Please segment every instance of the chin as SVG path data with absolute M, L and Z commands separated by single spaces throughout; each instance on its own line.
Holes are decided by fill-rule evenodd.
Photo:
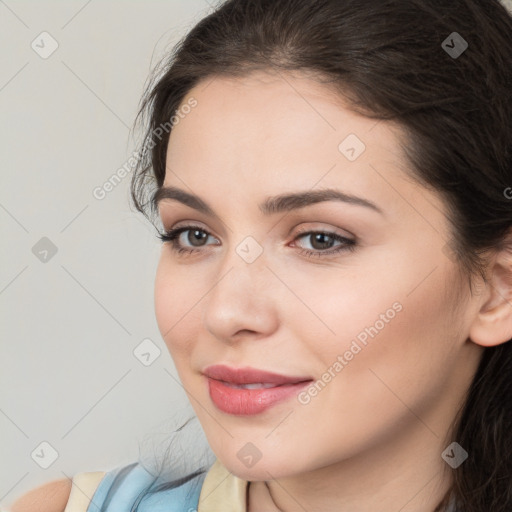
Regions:
M 264 481 L 276 478 L 283 478 L 291 475 L 291 468 L 285 467 L 280 463 L 275 463 L 275 461 L 265 461 L 263 457 L 253 465 L 250 468 L 235 455 L 234 457 L 218 457 L 222 464 L 232 473 L 240 479 L 251 481 Z

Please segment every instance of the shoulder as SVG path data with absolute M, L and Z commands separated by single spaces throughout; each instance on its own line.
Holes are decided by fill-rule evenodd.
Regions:
M 141 512 L 175 512 L 182 511 L 184 506 L 191 508 L 196 508 L 206 471 L 200 470 L 186 476 L 176 472 L 163 480 L 137 462 L 124 466 L 119 466 L 107 472 L 94 472 L 78 473 L 72 479 L 55 480 L 28 492 L 11 505 L 6 512 L 85 512 L 91 509 L 90 504 L 94 502 L 94 510 L 130 510 L 130 507 L 136 504 Z
M 9 512 L 62 512 L 65 510 L 70 494 L 72 486 L 72 480 L 65 478 L 49 482 L 27 492 L 8 507 Z
M 102 472 L 86 472 L 76 474 L 72 479 L 66 478 L 55 480 L 44 484 L 26 493 L 9 506 L 6 512 L 65 512 L 71 510 L 86 510 L 92 496 L 93 496 L 106 473 Z

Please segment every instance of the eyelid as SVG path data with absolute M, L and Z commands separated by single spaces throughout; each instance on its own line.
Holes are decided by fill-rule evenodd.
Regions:
M 310 226 L 309 224 L 323 224 L 321 223 L 306 223 L 309 225 L 306 227 L 299 227 L 297 232 L 295 234 L 295 238 L 299 235 L 312 232 L 324 232 L 330 234 L 335 234 L 341 237 L 346 238 L 353 238 L 355 242 L 357 239 L 356 235 L 349 231 L 345 229 L 338 228 L 333 226 L 327 228 L 325 227 Z M 293 229 L 289 232 L 292 233 Z
M 191 213 L 182 211 L 182 207 L 189 211 L 189 207 L 180 204 L 168 203 L 164 200 L 159 203 L 158 216 L 163 228 L 166 232 L 174 229 L 178 229 L 184 226 L 194 225 L 198 227 L 202 225 L 201 230 L 202 229 L 211 233 L 210 228 L 206 226 L 213 224 L 220 235 L 224 234 L 226 230 L 232 231 L 222 220 L 217 226 L 216 220 L 211 218 L 206 215 L 194 210 L 191 217 L 187 216 Z M 160 208 L 163 204 L 167 204 L 166 208 Z M 181 218 L 181 220 L 176 221 L 177 218 Z M 198 220 L 202 218 L 205 221 Z M 168 230 L 166 225 L 170 226 Z

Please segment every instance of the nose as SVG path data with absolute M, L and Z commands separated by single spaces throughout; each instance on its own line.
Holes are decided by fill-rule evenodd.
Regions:
M 279 291 L 275 277 L 266 265 L 266 261 L 263 254 L 254 261 L 248 263 L 233 249 L 230 255 L 226 256 L 216 280 L 203 302 L 202 320 L 204 328 L 210 332 L 214 337 L 226 343 L 234 343 L 245 337 L 262 338 L 271 335 L 277 328 L 279 318 L 276 305 L 279 301 L 276 296 Z

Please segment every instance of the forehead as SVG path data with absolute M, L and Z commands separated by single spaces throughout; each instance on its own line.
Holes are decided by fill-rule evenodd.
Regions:
M 185 128 L 201 129 L 199 133 L 210 131 L 211 135 L 222 130 L 231 129 L 240 137 L 249 132 L 255 136 L 254 127 L 265 128 L 262 136 L 270 133 L 282 138 L 288 134 L 297 136 L 318 135 L 336 132 L 342 133 L 347 129 L 357 132 L 363 133 L 375 125 L 376 121 L 352 112 L 349 108 L 346 100 L 330 86 L 320 83 L 306 75 L 261 71 L 257 71 L 242 77 L 213 76 L 203 80 L 192 89 L 181 103 L 185 104 L 191 96 L 197 100 L 198 105 L 180 124 L 181 132 Z M 386 129 L 374 131 L 373 139 L 381 138 Z M 393 134 L 387 133 L 392 140 Z
M 216 76 L 204 80 L 191 90 L 183 100 L 182 105 L 192 98 L 198 103 L 172 130 L 167 153 L 167 166 L 174 169 L 187 169 L 187 173 L 206 166 L 210 172 L 239 173 L 245 169 L 248 173 L 281 172 L 294 169 L 297 176 L 305 166 L 316 166 L 317 171 L 326 170 L 339 163 L 356 168 L 358 161 L 350 162 L 339 147 L 347 140 L 358 143 L 360 152 L 364 146 L 363 161 L 371 152 L 380 162 L 393 159 L 395 166 L 403 163 L 400 154 L 400 132 L 394 124 L 381 123 L 355 113 L 348 109 L 342 97 L 331 88 L 306 76 L 258 71 L 239 78 Z

